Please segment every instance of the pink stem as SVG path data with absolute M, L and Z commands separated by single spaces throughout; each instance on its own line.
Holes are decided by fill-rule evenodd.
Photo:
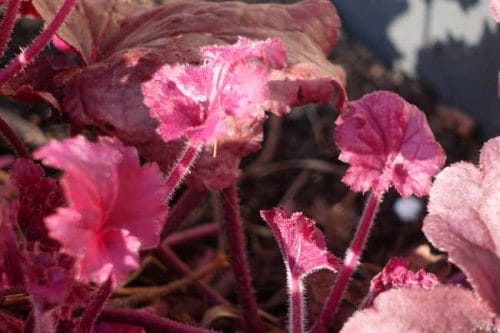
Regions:
M 204 197 L 206 193 L 206 190 L 200 190 L 192 187 L 188 187 L 185 192 L 169 211 L 166 222 L 161 233 L 161 238 L 162 240 L 170 234 L 180 226 L 187 218 L 191 214 L 193 210 L 200 202 Z
M 184 230 L 174 233 L 166 238 L 163 243 L 164 244 L 170 247 L 175 247 L 179 246 L 192 244 L 206 238 L 215 236 L 219 233 L 220 229 L 220 223 L 209 223 L 186 230 Z
M 4 120 L 0 115 L 0 134 L 4 139 L 11 147 L 18 157 L 21 157 L 29 159 L 32 158 L 27 148 L 23 142 L 15 132 Z
M 169 269 L 171 269 L 176 275 L 184 277 L 192 274 L 192 273 L 188 266 L 179 258 L 175 254 L 172 250 L 165 246 L 161 245 L 156 249 L 156 253 Z M 205 282 L 197 280 L 199 281 L 193 281 L 193 285 L 200 291 L 207 296 L 212 304 L 222 304 L 226 305 L 230 303 L 215 290 L 209 286 Z
M 245 328 L 245 332 L 258 333 L 263 331 L 263 327 L 259 317 L 257 304 L 255 300 L 251 283 L 251 276 L 244 246 L 243 230 L 240 218 L 240 213 L 236 185 L 229 186 L 221 191 L 221 201 L 224 219 L 224 223 L 229 251 L 229 256 L 236 281 L 239 301 L 241 305 Z
M 322 311 L 311 330 L 311 333 L 320 333 L 327 332 L 329 324 L 337 309 L 344 293 L 347 288 L 350 279 L 357 265 L 371 229 L 381 198 L 380 194 L 371 193 L 369 197 L 356 232 L 352 241 L 351 246 L 347 249 L 345 259 L 342 268 L 338 274 L 334 285 L 327 300 L 323 306 Z
M 79 321 L 78 328 L 77 332 L 84 333 L 88 333 L 93 332 L 94 325 L 102 310 L 104 306 L 111 294 L 113 289 L 113 280 L 111 275 L 106 281 L 95 293 L 90 300 L 82 316 Z
M 185 147 L 166 179 L 167 196 L 168 200 L 170 199 L 173 194 L 175 190 L 180 184 L 184 177 L 188 174 L 191 167 L 194 163 L 197 158 L 199 153 L 201 150 L 201 146 L 193 146 L 188 142 Z
M 0 72 L 0 85 L 6 82 L 15 76 L 20 70 L 34 59 L 44 48 L 62 24 L 73 8 L 77 1 L 78 0 L 65 0 L 61 7 L 51 22 L 47 27 L 26 50 L 22 52 L 8 65 Z
M 163 332 L 190 333 L 203 333 L 214 332 L 210 330 L 189 326 L 169 319 L 150 314 L 144 311 L 126 309 L 106 308 L 101 313 L 100 320 L 107 322 L 113 322 L 127 324 L 142 327 L 148 331 Z
M 305 317 L 304 309 L 303 288 L 301 279 L 299 277 L 295 277 L 288 273 L 289 293 L 289 332 L 294 333 L 300 333 L 304 332 L 304 315 Z
M 5 11 L 4 16 L 2 22 L 0 26 L 0 58 L 3 57 L 6 47 L 12 33 L 16 19 L 16 16 L 20 8 L 21 0 L 10 0 Z

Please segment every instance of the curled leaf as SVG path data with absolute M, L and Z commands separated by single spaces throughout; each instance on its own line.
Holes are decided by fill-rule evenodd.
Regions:
M 270 210 L 260 212 L 261 216 L 271 228 L 280 248 L 284 258 L 286 266 L 289 268 L 291 276 L 302 279 L 309 274 L 320 269 L 325 268 L 336 271 L 340 264 L 340 261 L 326 249 L 324 237 L 320 230 L 316 227 L 314 221 L 304 216 L 302 213 L 298 212 L 291 214 L 281 207 L 277 207 Z

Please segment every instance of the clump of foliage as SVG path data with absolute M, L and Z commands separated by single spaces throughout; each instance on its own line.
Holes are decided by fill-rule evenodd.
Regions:
M 233 310 L 232 330 L 260 332 L 283 329 L 260 309 L 254 295 L 245 246 L 237 188 L 242 158 L 260 149 L 268 112 L 284 117 L 293 107 L 311 103 L 327 103 L 339 112 L 334 133 L 340 161 L 350 164 L 342 180 L 354 192 L 369 193 L 357 230 L 342 261 L 327 250 L 322 232 L 304 214 L 279 207 L 259 212 L 276 239 L 285 261 L 289 298 L 289 332 L 328 332 L 351 277 L 358 265 L 384 195 L 392 186 L 402 197 L 431 195 L 423 232 L 436 247 L 449 253 L 449 257 L 465 274 L 471 288 L 443 283 L 432 273 L 409 270 L 402 258 L 392 258 L 381 272 L 372 279 L 370 289 L 358 311 L 344 324 L 340 332 L 497 332 L 500 309 L 500 227 L 500 139 L 492 139 L 483 147 L 479 168 L 463 161 L 442 170 L 446 156 L 434 137 L 423 112 L 393 92 L 375 91 L 355 101 L 346 101 L 344 70 L 325 59 L 337 41 L 340 23 L 334 6 L 325 0 L 307 0 L 291 5 L 172 1 L 160 6 L 148 0 L 118 1 L 70 0 L 7 0 L 0 30 L 0 50 L 3 55 L 18 15 L 32 15 L 47 23 L 39 37 L 0 71 L 1 94 L 26 102 L 45 102 L 66 118 L 72 129 L 67 139 L 51 142 L 31 152 L 1 117 L 0 132 L 17 156 L 10 166 L 10 179 L 2 185 L 0 200 L 0 332 L 207 332 L 217 327 L 184 322 L 165 316 L 163 296 L 190 285 L 206 298 L 206 305 Z M 224 260 L 212 261 L 193 273 L 171 249 L 172 244 L 194 242 L 208 234 L 218 234 L 222 229 L 237 288 L 238 304 L 233 304 L 200 278 L 226 264 Z M 336 272 L 336 279 L 317 319 L 307 324 L 304 278 L 321 268 Z M 144 269 L 149 254 L 183 277 L 167 285 L 132 286 L 136 272 Z M 223 225 L 211 224 L 175 232 L 209 190 L 214 194 L 214 214 Z M 50 42 L 59 52 L 40 53 Z M 185 188 L 180 198 L 174 198 L 181 185 Z

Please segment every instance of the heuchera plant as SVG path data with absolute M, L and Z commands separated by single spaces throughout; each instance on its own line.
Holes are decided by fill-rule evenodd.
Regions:
M 468 163 L 457 163 L 441 171 L 431 189 L 432 179 L 444 165 L 445 155 L 432 133 L 423 112 L 393 92 L 373 92 L 356 101 L 347 102 L 344 87 L 344 71 L 325 58 L 337 41 L 340 23 L 334 6 L 327 0 L 305 0 L 292 5 L 172 1 L 159 6 L 148 0 L 115 1 L 75 0 L 7 0 L 0 30 L 0 55 L 4 53 L 18 15 L 36 16 L 47 23 L 39 37 L 0 71 L 0 93 L 25 102 L 45 102 L 69 120 L 71 135 L 60 141 L 53 140 L 31 152 L 0 116 L 0 132 L 17 156 L 10 167 L 10 179 L 0 186 L 0 297 L 4 306 L 0 312 L 0 332 L 208 332 L 211 324 L 198 327 L 167 318 L 163 302 L 153 303 L 190 284 L 214 306 L 205 312 L 225 312 L 235 318 L 232 329 L 255 333 L 278 329 L 262 319 L 272 317 L 264 312 L 255 298 L 246 253 L 237 186 L 240 159 L 260 149 L 267 110 L 283 117 L 292 107 L 312 103 L 329 103 L 339 111 L 334 134 L 341 161 L 350 164 L 342 180 L 354 192 L 370 193 L 356 232 L 342 262 L 327 250 L 322 232 L 300 212 L 290 213 L 280 206 L 260 213 L 272 231 L 284 258 L 289 296 L 289 331 L 298 333 L 306 331 L 304 280 L 310 274 L 323 268 L 338 274 L 318 318 L 310 325 L 311 332 L 327 332 L 360 259 L 383 196 L 392 186 L 402 197 L 431 195 L 423 230 L 433 245 L 449 253 L 449 258 L 466 275 L 472 290 L 442 283 L 431 272 L 409 270 L 404 259 L 394 258 L 372 280 L 369 291 L 356 313 L 343 325 L 342 332 L 447 332 L 498 331 L 500 268 L 500 180 L 500 138 L 489 141 L 482 150 L 479 169 Z M 205 264 L 194 272 L 169 248 L 217 234 L 224 229 L 228 255 L 233 272 L 240 311 L 203 278 L 225 264 Z M 129 286 L 129 279 L 134 282 L 150 256 L 181 278 L 164 286 Z M 174 233 L 209 191 L 213 191 L 214 216 L 222 221 L 222 227 L 214 223 Z M 182 183 L 186 188 L 169 210 L 170 201 Z M 50 41 L 59 52 L 40 53 Z M 498 19 L 498 1 L 489 2 L 493 15 Z M 45 169 L 33 159 L 52 169 L 47 177 Z M 10 304 L 21 305 L 6 311 Z

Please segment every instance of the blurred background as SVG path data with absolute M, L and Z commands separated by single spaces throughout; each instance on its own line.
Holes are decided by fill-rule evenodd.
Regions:
M 482 140 L 500 135 L 500 105 L 498 95 L 498 71 L 500 67 L 500 41 L 497 25 L 488 13 L 488 0 L 331 0 L 336 6 L 342 19 L 344 32 L 367 47 L 391 69 L 400 71 L 413 79 L 417 79 L 434 93 L 437 101 L 451 107 L 457 107 L 473 117 L 478 126 L 478 133 Z

